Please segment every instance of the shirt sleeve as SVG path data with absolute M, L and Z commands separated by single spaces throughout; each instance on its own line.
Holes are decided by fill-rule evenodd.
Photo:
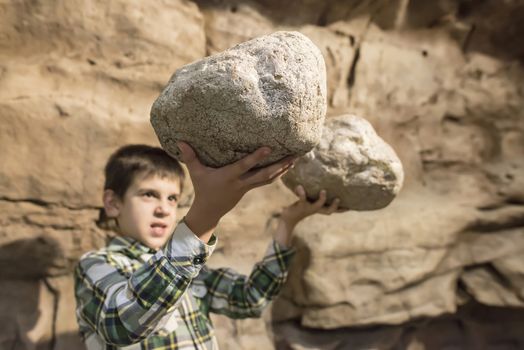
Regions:
M 215 248 L 216 240 L 214 235 L 209 244 L 205 244 L 196 237 L 183 221 L 177 225 L 172 236 L 163 248 L 131 275 L 125 275 L 102 254 L 88 254 L 81 259 L 75 271 L 75 293 L 77 301 L 77 315 L 84 321 L 109 344 L 122 346 L 138 342 L 147 336 L 166 312 L 176 305 L 194 277 L 198 275 L 202 267 Z
M 280 291 L 287 277 L 287 273 L 295 250 L 287 248 L 272 240 L 263 259 L 255 265 L 249 276 L 242 275 L 229 268 L 213 269 L 204 268 L 201 272 L 207 291 L 205 298 L 209 307 L 209 311 L 235 318 L 259 317 L 266 306 Z

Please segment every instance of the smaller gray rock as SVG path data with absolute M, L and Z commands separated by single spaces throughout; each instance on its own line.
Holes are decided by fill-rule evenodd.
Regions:
M 393 200 L 402 187 L 404 175 L 401 162 L 391 147 L 378 136 L 369 122 L 362 118 L 348 114 L 327 119 L 320 142 L 315 149 L 299 159 L 294 167 L 283 178 L 284 185 L 293 190 L 299 184 L 304 186 L 307 196 L 311 200 L 318 198 L 320 190 L 325 189 L 328 195 L 327 203 L 330 203 L 336 197 L 340 198 L 339 207 L 343 209 L 360 210 L 373 210 L 383 208 Z
M 174 157 L 179 158 L 179 151 L 176 142 L 180 139 L 191 144 L 202 162 L 208 166 L 219 167 L 240 159 L 262 146 L 269 146 L 273 152 L 259 166 L 275 162 L 287 156 L 301 156 L 314 148 L 320 139 L 326 111 L 326 74 L 324 60 L 320 51 L 306 36 L 297 32 L 275 32 L 240 44 L 221 53 L 208 57 L 177 70 L 164 90 L 154 103 L 151 112 L 151 122 L 163 148 Z

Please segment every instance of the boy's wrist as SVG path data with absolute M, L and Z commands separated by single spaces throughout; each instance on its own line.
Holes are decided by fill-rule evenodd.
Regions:
M 215 214 L 204 208 L 197 205 L 193 204 L 187 213 L 184 220 L 186 224 L 192 232 L 202 240 L 206 242 L 210 239 L 213 232 L 216 228 L 220 219 L 220 216 Z
M 283 214 L 279 216 L 279 223 L 280 223 L 285 226 L 285 227 L 289 232 L 293 231 L 293 230 L 300 220 L 297 219 L 286 215 L 284 214 Z
M 293 231 L 296 225 L 293 221 L 287 220 L 279 216 L 277 227 L 273 235 L 273 239 L 283 246 L 289 247 Z

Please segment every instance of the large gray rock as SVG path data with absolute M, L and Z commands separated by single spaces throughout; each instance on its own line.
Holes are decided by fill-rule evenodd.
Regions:
M 293 189 L 299 184 L 303 185 L 309 199 L 318 198 L 319 190 L 326 189 L 329 203 L 336 197 L 341 198 L 339 208 L 357 210 L 371 210 L 383 208 L 393 200 L 400 190 L 404 177 L 402 165 L 392 148 L 378 136 L 369 122 L 357 116 L 347 114 L 341 116 L 327 119 L 321 141 L 315 149 L 299 159 L 295 167 L 284 176 L 283 180 L 287 187 Z
M 211 56 L 177 70 L 164 90 L 153 105 L 151 112 L 151 122 L 163 148 L 173 156 L 179 158 L 179 151 L 175 141 L 182 140 L 190 143 L 196 151 L 201 161 L 208 166 L 219 167 L 233 162 L 262 146 L 270 146 L 274 152 L 260 165 L 269 164 L 289 155 L 302 155 L 308 152 L 319 142 L 326 109 L 326 75 L 324 59 L 318 48 L 305 36 L 297 32 L 275 32 L 240 44 L 219 54 Z

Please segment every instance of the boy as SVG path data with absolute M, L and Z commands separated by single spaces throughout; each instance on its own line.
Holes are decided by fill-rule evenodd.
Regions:
M 180 197 L 184 175 L 180 165 L 160 148 L 138 145 L 125 146 L 111 156 L 105 168 L 106 177 L 103 198 L 105 216 L 116 221 L 119 235 L 110 242 L 106 248 L 84 255 L 75 270 L 75 292 L 77 303 L 77 318 L 87 349 L 218 349 L 208 312 L 222 313 L 233 318 L 255 317 L 279 291 L 284 281 L 293 251 L 289 247 L 292 230 L 301 219 L 316 212 L 333 213 L 337 208 L 336 202 L 328 208 L 323 208 L 326 196 L 324 192 L 314 204 L 307 203 L 303 189 L 298 189 L 299 201 L 283 210 L 272 242 L 264 259 L 256 265 L 249 277 L 240 275 L 228 269 L 211 270 L 203 266 L 215 248 L 217 240 L 213 233 L 221 217 L 231 210 L 247 191 L 275 181 L 291 167 L 294 160 L 289 158 L 260 169 L 251 170 L 271 152 L 266 146 L 233 164 L 217 169 L 209 168 L 202 165 L 189 145 L 180 142 L 179 146 L 194 186 L 195 196 L 192 206 L 183 220 L 176 225 L 177 202 Z

